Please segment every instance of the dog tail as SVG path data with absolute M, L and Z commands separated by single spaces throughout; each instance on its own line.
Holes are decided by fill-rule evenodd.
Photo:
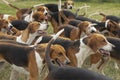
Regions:
M 107 16 L 103 13 L 100 13 L 98 14 L 104 17 L 105 17 Z
M 51 62 L 50 53 L 50 48 L 53 43 L 57 38 L 64 30 L 63 28 L 62 30 L 61 30 L 54 36 L 53 37 L 48 43 L 47 47 L 45 51 L 45 60 L 47 64 L 49 71 L 53 71 L 51 70 L 54 69 L 56 66 Z
M 2 0 L 2 1 L 11 7 L 17 10 L 20 10 L 20 8 L 19 8 L 15 6 L 14 6 L 10 3 L 5 0 Z

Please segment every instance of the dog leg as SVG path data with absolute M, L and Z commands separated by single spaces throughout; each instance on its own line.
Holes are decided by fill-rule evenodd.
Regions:
M 39 72 L 38 69 L 36 60 L 35 55 L 36 54 L 32 54 L 35 52 L 31 52 L 29 56 L 29 61 L 28 66 L 29 74 L 30 72 L 29 80 L 38 80 L 38 75 L 39 77 L 38 72 Z
M 110 58 L 108 57 L 110 56 L 102 56 L 101 62 L 99 66 L 98 67 L 99 72 L 100 72 L 104 75 L 105 75 L 103 70 L 105 66 L 108 62 Z

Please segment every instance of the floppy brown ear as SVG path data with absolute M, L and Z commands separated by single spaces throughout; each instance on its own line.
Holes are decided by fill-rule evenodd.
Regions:
M 88 43 L 87 44 L 95 53 L 97 48 L 95 41 L 96 40 L 98 39 L 93 39 L 90 34 L 87 41 Z
M 40 13 L 39 15 L 36 11 L 36 13 L 34 13 L 32 17 L 33 17 L 34 21 L 38 21 L 39 19 Z
M 22 34 L 25 34 L 21 36 L 23 37 L 21 39 L 25 42 L 26 42 L 29 36 L 29 31 L 27 27 L 23 32 Z
M 34 24 L 30 23 L 27 28 L 29 32 L 30 33 L 34 33 L 33 26 L 33 25 Z

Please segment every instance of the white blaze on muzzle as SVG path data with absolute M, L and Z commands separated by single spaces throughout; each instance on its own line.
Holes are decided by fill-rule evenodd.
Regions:
M 87 33 L 90 33 L 98 31 L 97 30 L 97 29 L 93 26 L 98 24 L 89 24 L 87 28 Z
M 40 25 L 39 30 L 47 30 L 48 26 L 48 23 L 45 21 L 41 22 Z

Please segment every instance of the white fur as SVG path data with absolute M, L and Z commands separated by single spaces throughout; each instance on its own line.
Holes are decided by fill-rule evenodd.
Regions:
M 53 36 L 54 41 L 64 30 L 65 29 L 62 29 L 56 33 L 57 34 Z
M 40 30 L 47 30 L 48 26 L 48 25 L 44 20 L 41 24 L 40 22 Z
M 38 52 L 35 51 L 35 53 L 36 61 L 39 72 L 39 74 L 42 68 L 42 64 L 43 66 L 42 60 Z
M 22 33 L 20 36 L 16 37 L 16 42 L 24 43 L 25 44 L 24 40 L 23 42 L 21 38 L 22 37 Z
M 10 23 L 8 24 L 8 28 L 12 28 L 9 26 L 14 26 Z
M 105 28 L 107 28 L 108 22 L 111 20 L 106 20 L 105 24 Z
M 76 55 L 78 62 L 78 67 L 81 67 L 86 58 L 92 54 L 94 54 L 93 50 L 91 48 L 84 44 L 82 40 L 84 40 L 82 39 L 84 38 L 80 39 L 80 49 L 78 53 Z
M 103 49 L 107 51 L 111 51 L 113 46 L 114 48 L 115 46 L 114 45 L 110 43 L 106 40 L 107 44 L 107 45 L 104 46 L 100 49 Z
M 97 24 L 89 24 L 87 28 L 87 32 L 90 33 L 93 31 L 96 32 L 98 30 L 93 26 Z
M 4 14 L 3 19 L 6 19 L 7 20 L 10 15 Z
M 33 16 L 32 18 L 33 12 L 33 10 L 31 14 L 27 14 L 27 16 L 25 16 L 24 20 L 28 22 L 30 22 L 34 21 Z
M 38 38 L 34 44 L 35 45 L 36 45 L 42 40 L 43 36 L 42 36 Z
M 31 34 L 29 34 L 29 38 L 27 40 L 26 44 L 31 44 L 32 42 L 38 34 L 36 31 L 35 33 Z
M 45 6 L 44 8 L 44 14 L 48 13 L 48 12 Z

